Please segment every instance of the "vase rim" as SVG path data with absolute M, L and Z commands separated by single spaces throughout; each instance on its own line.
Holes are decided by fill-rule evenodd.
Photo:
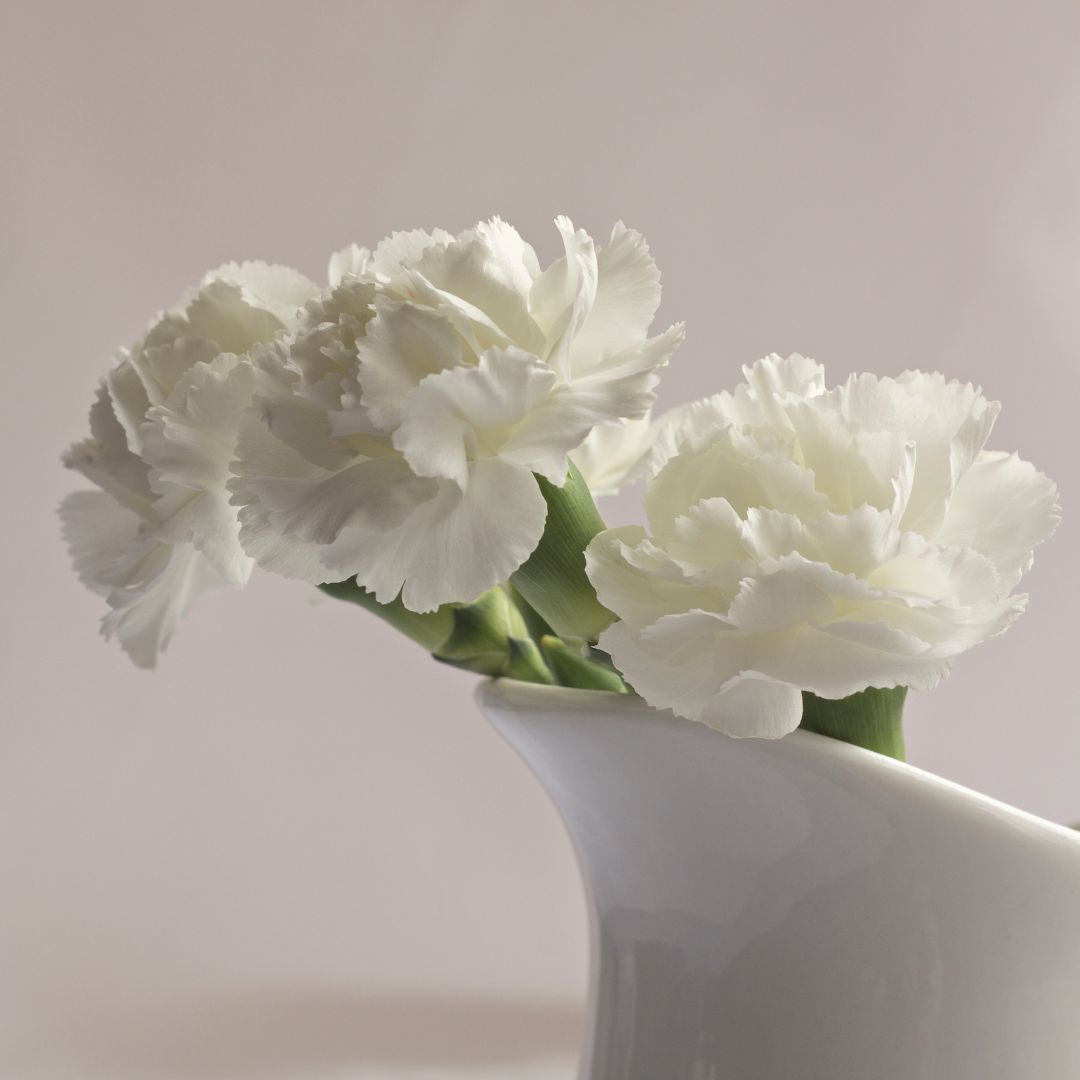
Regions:
M 987 808 L 1019 815 L 1067 836 L 1071 842 L 1080 847 L 1080 831 L 1053 821 L 916 766 L 840 740 L 799 728 L 777 740 L 732 737 L 698 722 L 675 716 L 671 711 L 654 708 L 637 695 L 598 690 L 529 683 L 517 679 L 485 679 L 477 688 L 475 696 L 482 709 L 544 714 L 586 711 L 599 716 L 636 716 L 640 721 L 665 725 L 691 725 L 702 728 L 717 738 L 739 743 L 767 743 L 826 758 L 853 769 L 889 772 L 910 784 L 934 788 L 943 793 L 962 794 L 986 804 Z

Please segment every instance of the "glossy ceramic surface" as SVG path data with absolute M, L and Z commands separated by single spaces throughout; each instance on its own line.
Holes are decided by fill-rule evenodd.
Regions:
M 592 923 L 591 1018 L 581 1077 L 596 1080 L 1062 1080 L 1080 1075 L 1080 836 L 924 772 L 845 744 L 801 731 L 779 742 L 735 740 L 622 696 L 501 681 L 480 689 L 483 711 L 536 772 L 565 821 L 583 872 Z

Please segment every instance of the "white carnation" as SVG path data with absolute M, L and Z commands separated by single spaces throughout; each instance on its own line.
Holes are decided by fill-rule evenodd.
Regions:
M 802 690 L 837 700 L 870 687 L 931 687 L 947 674 L 955 657 L 1007 628 L 1023 609 L 1027 597 L 1011 593 L 1031 563 L 1033 548 L 1051 535 L 1058 521 L 1056 485 L 1019 457 L 983 449 L 999 409 L 975 388 L 916 371 L 889 379 L 862 374 L 827 392 L 821 366 L 803 357 L 770 357 L 745 370 L 745 384 L 687 408 L 660 435 L 645 498 L 650 533 L 636 526 L 609 530 L 596 537 L 587 552 L 588 572 L 602 602 L 620 618 L 599 640 L 634 688 L 649 702 L 736 736 L 778 737 L 799 725 Z
M 542 271 L 534 251 L 513 228 L 497 218 L 453 237 L 443 231 L 395 233 L 370 253 L 355 246 L 332 257 L 329 292 L 310 303 L 274 386 L 258 394 L 256 408 L 243 424 L 232 483 L 245 549 L 267 568 L 318 583 L 354 576 L 385 603 L 399 595 L 411 610 L 426 611 L 448 602 L 470 601 L 509 577 L 534 550 L 543 532 L 547 508 L 533 474 L 563 484 L 570 454 L 598 424 L 647 414 L 659 372 L 683 336 L 679 325 L 652 339 L 646 335 L 660 300 L 659 274 L 642 237 L 618 223 L 607 246 L 598 251 L 589 237 L 562 217 L 557 222 L 566 253 Z
M 91 435 L 66 453 L 65 464 L 80 471 L 102 490 L 70 495 L 61 506 L 65 535 L 79 574 L 88 586 L 105 596 L 110 609 L 102 624 L 106 636 L 115 636 L 139 666 L 152 667 L 185 610 L 199 593 L 216 586 L 244 584 L 253 564 L 238 542 L 239 524 L 226 487 L 240 419 L 261 379 L 276 336 L 294 329 L 300 309 L 318 290 L 296 270 L 259 263 L 227 264 L 210 273 L 172 310 L 161 315 L 130 351 L 123 352 L 101 388 L 90 414 Z

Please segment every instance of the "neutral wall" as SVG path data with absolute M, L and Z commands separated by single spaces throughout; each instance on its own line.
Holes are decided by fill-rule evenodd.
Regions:
M 208 267 L 239 256 L 282 260 L 321 277 L 330 249 L 415 225 L 461 228 L 498 211 L 552 257 L 559 211 L 601 236 L 619 216 L 648 235 L 665 277 L 661 320 L 686 319 L 689 337 L 662 384 L 663 405 L 709 393 L 738 379 L 738 365 L 771 350 L 816 355 L 837 379 L 854 369 L 936 368 L 980 383 L 1006 406 L 992 444 L 1021 451 L 1061 482 L 1067 520 L 1030 575 L 1031 610 L 1007 636 L 964 660 L 943 687 L 910 702 L 912 761 L 1056 820 L 1080 819 L 1076 525 L 1080 318 L 1080 8 L 1073 2 L 589 4 L 479 3 L 4 2 L 0 5 L 4 353 L 3 712 L 0 722 L 0 1076 L 68 1076 L 69 1059 L 146 1077 L 160 1032 L 179 1062 L 232 1076 L 280 1025 L 258 1021 L 260 1004 L 332 1056 L 370 1051 L 354 1020 L 379 1008 L 429 1030 L 450 996 L 471 1017 L 501 999 L 522 1045 L 571 1045 L 584 971 L 585 921 L 571 856 L 553 814 L 523 768 L 475 712 L 471 678 L 436 666 L 359 611 L 317 600 L 307 587 L 261 576 L 244 595 L 214 594 L 198 605 L 156 674 L 141 673 L 95 635 L 100 603 L 75 582 L 59 540 L 54 506 L 79 480 L 58 467 L 60 449 L 82 433 L 93 387 L 113 351 Z M 219 1038 L 225 1057 L 184 1057 Z

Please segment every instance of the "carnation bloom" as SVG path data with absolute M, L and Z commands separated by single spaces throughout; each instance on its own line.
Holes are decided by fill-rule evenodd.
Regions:
M 570 454 L 597 424 L 646 415 L 660 369 L 683 336 L 679 325 L 652 339 L 646 335 L 660 300 L 659 275 L 642 236 L 617 224 L 608 245 L 598 251 L 587 234 L 559 218 L 564 255 L 542 271 L 535 253 L 513 228 L 497 218 L 453 237 L 444 231 L 395 233 L 370 253 L 354 246 L 332 259 L 330 291 L 310 303 L 274 386 L 261 390 L 241 432 L 231 488 L 240 511 L 242 543 L 262 566 L 318 584 L 354 576 L 383 603 L 400 598 L 413 611 L 429 611 L 444 603 L 472 601 L 518 569 L 540 541 L 548 508 L 533 474 L 562 486 Z
M 169 312 L 162 313 L 130 351 L 124 351 L 100 389 L 90 413 L 91 436 L 69 449 L 64 464 L 81 472 L 101 490 L 73 493 L 60 506 L 66 538 L 81 579 L 93 590 L 104 595 L 111 610 L 103 619 L 103 633 L 116 636 L 138 666 L 152 667 L 184 611 L 201 591 L 220 585 L 243 585 L 253 565 L 238 543 L 239 526 L 226 487 L 240 417 L 261 377 L 260 368 L 276 336 L 293 328 L 298 312 L 318 288 L 294 270 L 262 263 L 228 264 L 210 273 Z
M 1058 520 L 1056 486 L 1016 455 L 983 450 L 999 409 L 975 388 L 918 371 L 887 379 L 864 373 L 826 391 L 822 366 L 800 356 L 770 356 L 751 367 L 739 388 L 686 408 L 658 445 L 644 498 L 649 526 L 612 529 L 598 535 L 587 551 L 587 570 L 601 601 L 620 618 L 599 639 L 621 672 L 647 701 L 736 736 L 779 737 L 800 724 L 802 690 L 836 700 L 870 687 L 930 688 L 947 674 L 956 656 L 1005 630 L 1023 609 L 1027 597 L 1011 592 L 1032 562 L 1032 549 L 1052 534 Z

